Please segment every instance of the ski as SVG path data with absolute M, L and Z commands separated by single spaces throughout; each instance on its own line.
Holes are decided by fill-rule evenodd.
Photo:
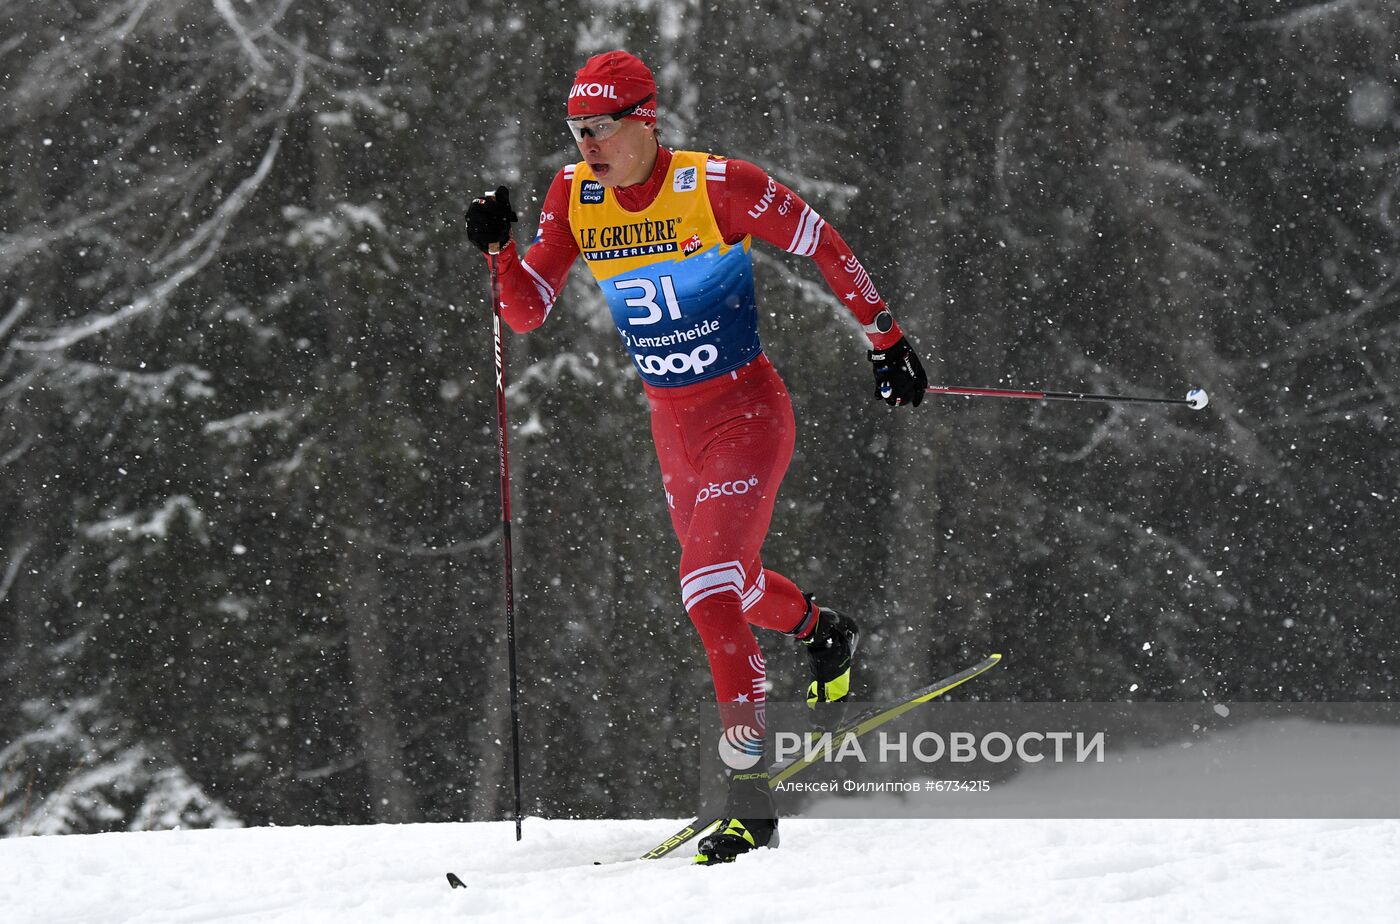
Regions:
M 908 694 L 893 706 L 882 705 L 873 707 L 845 722 L 834 731 L 820 749 L 805 753 L 773 765 L 769 768 L 771 788 L 793 777 L 851 736 L 859 737 L 894 720 L 921 704 L 937 698 L 994 667 L 1003 657 L 999 654 L 992 654 L 978 663 Z M 708 832 L 722 822 L 723 818 L 702 816 L 696 819 L 641 856 L 642 860 L 657 859 L 668 856 L 685 843 Z

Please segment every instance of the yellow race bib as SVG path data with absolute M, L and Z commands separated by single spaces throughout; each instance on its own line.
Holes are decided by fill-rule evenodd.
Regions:
M 707 193 L 707 154 L 677 150 L 655 201 L 641 212 L 626 211 L 582 162 L 574 166 L 568 218 L 580 252 L 603 292 L 621 337 L 643 379 L 654 386 L 673 387 L 710 379 L 743 366 L 760 354 L 749 236 L 734 245 L 724 244 Z

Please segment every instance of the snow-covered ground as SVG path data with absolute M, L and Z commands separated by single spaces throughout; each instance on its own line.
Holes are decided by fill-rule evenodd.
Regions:
M 0 905 L 6 922 L 179 922 L 212 921 L 370 922 L 377 921 L 625 922 L 702 921 L 823 922 L 886 921 L 956 922 L 1392 922 L 1400 918 L 1400 823 L 1393 821 L 786 821 L 783 847 L 726 867 L 696 868 L 687 858 L 593 866 L 592 859 L 619 860 L 674 831 L 675 822 L 573 822 L 527 819 L 525 840 L 517 845 L 510 823 L 204 831 L 32 838 L 0 843 Z M 468 887 L 450 889 L 443 872 L 454 869 Z
M 292 921 L 297 923 L 376 921 L 640 922 L 701 921 L 819 922 L 823 921 L 1018 922 L 1392 922 L 1400 919 L 1400 820 L 883 820 L 790 818 L 783 822 L 783 846 L 727 867 L 696 868 L 687 855 L 660 861 L 629 861 L 678 827 L 676 820 L 618 821 L 526 820 L 524 842 L 516 843 L 511 823 L 258 829 L 25 838 L 0 841 L 0 922 L 97 922 Z M 1067 793 L 1064 770 L 1025 775 L 1002 790 L 1028 806 L 1042 800 L 1083 799 L 1082 792 Z M 1276 735 L 1252 733 L 1252 752 L 1291 761 L 1301 738 L 1295 725 Z M 1161 749 L 1159 779 L 1190 776 L 1192 760 L 1210 760 L 1208 747 L 1187 753 Z M 455 870 L 468 888 L 450 890 L 444 874 Z M 1394 749 L 1380 747 L 1376 759 L 1388 760 Z M 1393 729 L 1381 738 L 1400 742 Z

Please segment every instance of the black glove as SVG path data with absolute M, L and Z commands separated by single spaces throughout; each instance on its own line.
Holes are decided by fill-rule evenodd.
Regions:
M 500 186 L 495 192 L 472 200 L 465 214 L 468 239 L 484 252 L 489 252 L 492 246 L 505 247 L 511 240 L 511 223 L 518 221 L 518 217 L 511 207 L 508 187 Z
M 867 357 L 872 361 L 875 381 L 875 396 L 893 407 L 906 403 L 918 406 L 927 391 L 928 379 L 916 354 L 905 337 L 901 337 L 896 343 L 884 350 L 870 350 Z

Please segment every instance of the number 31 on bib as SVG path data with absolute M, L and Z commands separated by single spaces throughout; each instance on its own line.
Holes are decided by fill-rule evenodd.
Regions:
M 644 310 L 646 315 L 638 317 L 629 317 L 628 322 L 633 325 L 647 325 L 659 322 L 663 315 L 661 307 L 657 304 L 656 299 L 658 293 L 656 284 L 645 278 L 614 280 L 615 288 L 621 293 L 631 290 L 639 290 L 642 294 L 626 297 L 625 302 L 629 307 Z M 666 313 L 672 321 L 679 321 L 682 317 L 681 308 L 676 294 L 671 276 L 665 274 L 659 278 L 661 292 L 666 304 Z

